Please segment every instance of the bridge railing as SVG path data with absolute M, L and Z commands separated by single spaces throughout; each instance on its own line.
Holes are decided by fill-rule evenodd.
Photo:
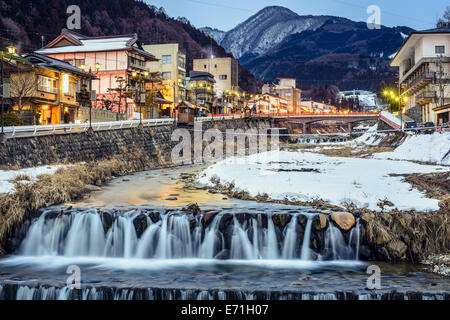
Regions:
M 6 127 L 4 129 L 5 134 L 10 138 L 22 136 L 32 136 L 87 131 L 90 127 L 89 123 L 84 123 L 80 124 L 67 124 L 45 125 Z M 377 113 L 360 112 L 362 113 L 300 113 L 274 113 L 270 114 L 264 113 L 258 113 L 246 114 L 242 113 L 224 114 L 216 114 L 206 117 L 196 117 L 195 121 L 199 122 L 228 120 L 233 119 L 240 119 L 248 117 L 254 118 L 267 117 L 277 118 L 311 116 L 334 116 L 345 115 L 349 116 L 368 115 L 379 115 Z M 140 120 L 127 120 L 125 121 L 101 122 L 92 123 L 92 129 L 96 131 L 105 130 L 109 130 L 138 127 L 140 124 Z M 148 119 L 142 120 L 142 125 L 145 127 L 171 124 L 176 123 L 176 119 L 172 118 L 161 118 L 159 119 Z
M 25 136 L 33 136 L 45 134 L 49 134 L 77 132 L 83 132 L 89 130 L 90 126 L 88 122 L 81 124 L 66 124 L 44 125 L 27 126 L 5 127 L 4 130 L 8 137 Z M 92 123 L 92 129 L 96 131 L 127 128 L 138 127 L 141 121 L 137 120 L 128 120 L 126 121 L 100 122 Z M 162 118 L 160 119 L 152 119 L 142 120 L 142 126 L 154 126 L 174 123 L 176 119 L 170 118 Z

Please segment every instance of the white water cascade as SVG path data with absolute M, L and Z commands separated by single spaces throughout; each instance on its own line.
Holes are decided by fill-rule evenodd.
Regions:
M 221 259 L 242 259 L 246 260 L 265 259 L 269 260 L 282 259 L 291 259 L 312 260 L 318 255 L 320 259 L 343 260 L 357 260 L 359 253 L 359 245 L 360 237 L 359 224 L 350 232 L 348 244 L 339 229 L 331 223 L 325 233 L 325 248 L 332 252 L 331 257 L 312 254 L 313 250 L 310 246 L 314 214 L 307 214 L 306 226 L 301 227 L 297 219 L 299 214 L 291 214 L 291 220 L 282 228 L 275 225 L 272 214 L 268 213 L 248 214 L 241 220 L 234 216 L 223 223 L 224 213 L 217 213 L 206 226 L 202 220 L 204 215 L 190 216 L 182 212 L 160 213 L 160 218 L 154 223 L 148 214 L 138 210 L 116 213 L 111 216 L 109 224 L 104 221 L 104 216 L 94 208 L 51 218 L 43 214 L 33 222 L 19 249 L 19 255 L 30 256 L 103 257 L 146 259 L 167 259 L 192 258 L 213 259 L 220 254 Z M 139 233 L 135 224 L 146 226 Z

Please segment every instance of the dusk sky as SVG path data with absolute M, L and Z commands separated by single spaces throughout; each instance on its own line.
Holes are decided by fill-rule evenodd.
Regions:
M 147 2 L 158 7 L 164 7 L 169 16 L 176 17 L 183 16 L 189 19 L 194 26 L 199 27 L 208 26 L 227 31 L 231 29 L 266 6 L 275 5 L 284 6 L 301 15 L 332 15 L 345 17 L 357 21 L 366 21 L 369 15 L 365 12 L 369 5 L 378 5 L 381 9 L 381 24 L 388 26 L 404 25 L 417 29 L 429 29 L 435 26 L 437 19 L 441 16 L 449 2 L 448 0 L 327 0 L 280 0 L 276 1 L 266 0 L 246 0 L 242 1 L 236 0 L 147 0 Z

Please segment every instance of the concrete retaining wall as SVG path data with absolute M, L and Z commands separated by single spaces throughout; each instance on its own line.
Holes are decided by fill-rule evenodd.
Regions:
M 79 133 L 61 134 L 33 137 L 8 139 L 6 144 L 0 144 L 0 167 L 7 168 L 20 168 L 59 163 L 71 163 L 106 159 L 126 153 L 127 155 L 134 154 L 138 157 L 143 157 L 142 161 L 157 161 L 162 166 L 171 164 L 171 151 L 178 142 L 171 142 L 172 131 L 178 127 L 171 125 L 165 125 L 156 127 L 134 128 L 93 132 L 92 134 L 86 133 Z M 268 120 L 259 120 L 233 119 L 221 121 L 210 121 L 202 123 L 202 130 L 214 128 L 224 132 L 228 129 L 262 129 L 271 127 Z

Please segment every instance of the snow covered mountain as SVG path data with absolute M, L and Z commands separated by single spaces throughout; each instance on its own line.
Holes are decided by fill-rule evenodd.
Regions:
M 278 6 L 271 6 L 263 9 L 228 32 L 207 28 L 202 29 L 227 51 L 232 53 L 240 62 L 254 74 L 265 81 L 269 81 L 277 77 L 295 77 L 300 86 L 309 86 L 316 83 L 330 83 L 339 86 L 342 90 L 358 88 L 368 90 L 375 90 L 378 82 L 392 76 L 392 70 L 389 65 L 389 57 L 399 49 L 405 38 L 413 29 L 406 27 L 387 27 L 383 26 L 379 29 L 369 30 L 365 22 L 356 22 L 345 18 L 332 16 L 301 16 L 286 8 Z
M 204 27 L 199 29 L 200 30 L 204 33 L 212 38 L 219 44 L 221 43 L 226 34 L 226 32 L 218 29 L 208 27 Z
M 328 20 L 332 18 L 328 16 L 301 16 L 294 12 L 286 8 L 278 6 L 271 6 L 263 9 L 230 31 L 226 32 L 210 28 L 202 28 L 201 30 L 216 40 L 216 42 L 232 53 L 235 57 L 239 59 L 247 54 L 258 55 L 265 53 L 283 41 L 287 36 L 309 30 L 315 30 L 321 26 Z

